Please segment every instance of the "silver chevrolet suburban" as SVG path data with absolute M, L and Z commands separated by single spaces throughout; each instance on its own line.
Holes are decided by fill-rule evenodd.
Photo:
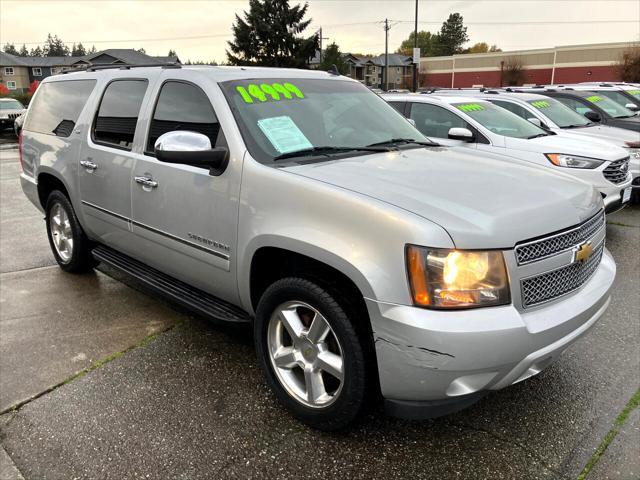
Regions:
M 354 420 L 365 404 L 382 398 L 389 414 L 414 419 L 444 415 L 472 404 L 484 395 L 536 375 L 593 326 L 609 304 L 616 267 L 605 246 L 605 224 L 602 198 L 590 185 L 542 167 L 520 164 L 487 152 L 455 151 L 431 142 L 382 99 L 357 82 L 331 73 L 282 69 L 166 65 L 162 67 L 98 67 L 44 79 L 32 102 L 20 137 L 21 184 L 26 195 L 44 213 L 52 251 L 63 271 L 84 272 L 101 262 L 121 270 L 212 320 L 253 324 L 258 359 L 276 396 L 297 418 L 319 429 L 339 429 Z

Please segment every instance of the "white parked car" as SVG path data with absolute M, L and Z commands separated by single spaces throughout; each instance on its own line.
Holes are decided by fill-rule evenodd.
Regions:
M 19 101 L 12 98 L 0 98 L 0 130 L 4 130 L 6 128 L 13 128 L 13 125 L 16 118 L 21 115 L 22 111 L 24 110 L 24 106 Z
M 455 146 L 505 155 L 519 161 L 523 160 L 566 173 L 595 186 L 603 196 L 606 210 L 609 214 L 623 207 L 630 201 L 632 180 L 629 171 L 629 154 L 626 150 L 597 139 L 585 139 L 562 135 L 544 129 L 486 100 L 469 96 L 407 94 L 403 95 L 384 95 L 383 97 L 408 118 L 412 120 L 420 132 L 444 145 Z
M 630 130 L 594 123 L 553 98 L 542 95 L 502 90 L 476 90 L 465 90 L 463 95 L 483 98 L 498 106 L 505 108 L 518 116 L 546 129 L 565 135 L 577 136 L 586 139 L 593 138 L 610 142 L 622 148 L 626 148 L 630 156 L 629 170 L 632 176 L 632 184 L 635 192 L 640 194 L 640 135 L 636 132 Z M 439 91 L 438 94 L 447 94 L 460 95 L 460 91 L 453 90 L 444 92 Z

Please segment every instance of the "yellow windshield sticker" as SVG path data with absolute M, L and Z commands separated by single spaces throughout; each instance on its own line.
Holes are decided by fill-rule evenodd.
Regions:
M 471 103 L 467 104 L 462 104 L 455 106 L 462 111 L 466 112 L 477 111 L 481 111 L 486 109 L 483 105 L 476 103 Z
M 640 89 L 638 90 L 628 90 L 627 92 L 630 94 L 635 96 L 636 95 L 640 95 Z
M 587 97 L 586 98 L 587 100 L 593 103 L 596 103 L 602 100 L 603 100 L 603 98 L 599 96 L 595 95 Z
M 547 101 L 534 101 L 530 104 L 536 108 L 541 109 L 550 107 L 550 103 Z
M 241 85 L 236 86 L 236 90 L 239 94 L 245 103 L 251 104 L 254 103 L 262 103 L 268 101 L 276 101 L 292 99 L 301 99 L 305 98 L 301 90 L 295 85 L 286 81 L 285 83 L 275 83 L 269 84 L 265 83 L 259 84 L 249 84 L 245 86 Z

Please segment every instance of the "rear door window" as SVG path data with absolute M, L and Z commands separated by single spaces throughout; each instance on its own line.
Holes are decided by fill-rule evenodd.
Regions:
M 160 136 L 170 131 L 191 131 L 203 134 L 208 137 L 213 147 L 224 145 L 224 139 L 220 131 L 220 125 L 209 100 L 204 92 L 195 85 L 179 81 L 168 81 L 162 87 L 155 108 L 149 131 L 146 148 L 146 153 L 153 154 L 155 143 Z
M 412 103 L 409 117 L 415 121 L 417 129 L 427 137 L 443 138 L 444 139 L 448 138 L 448 133 L 451 128 L 465 128 L 471 130 L 471 126 L 464 120 L 452 112 L 446 109 L 435 105 L 422 103 Z
M 96 84 L 95 80 L 71 80 L 67 81 L 47 82 L 41 84 L 30 107 L 23 130 L 64 137 L 68 137 L 72 132 L 84 107 Z
M 584 115 L 585 113 L 595 111 L 587 105 L 586 101 L 579 100 L 574 98 L 562 97 L 554 97 L 559 101 L 581 115 Z
M 489 100 L 490 102 L 511 112 L 517 115 L 526 120 L 530 118 L 535 118 L 534 115 L 524 108 L 514 103 L 505 101 L 495 100 Z
M 147 87 L 147 80 L 117 80 L 110 83 L 106 88 L 97 113 L 92 133 L 94 142 L 105 145 L 127 150 L 131 150 L 134 138 L 138 117 Z

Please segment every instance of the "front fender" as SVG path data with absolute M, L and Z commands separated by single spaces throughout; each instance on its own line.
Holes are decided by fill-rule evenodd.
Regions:
M 237 248 L 239 294 L 244 308 L 251 312 L 250 286 L 251 260 L 260 247 L 277 247 L 310 257 L 342 272 L 359 288 L 365 298 L 401 304 L 410 304 L 411 300 L 406 277 L 404 253 L 406 244 L 410 243 L 442 248 L 452 248 L 454 243 L 443 228 L 423 218 L 373 198 L 279 169 L 261 165 L 247 155 L 244 166 L 239 215 L 238 243 Z

